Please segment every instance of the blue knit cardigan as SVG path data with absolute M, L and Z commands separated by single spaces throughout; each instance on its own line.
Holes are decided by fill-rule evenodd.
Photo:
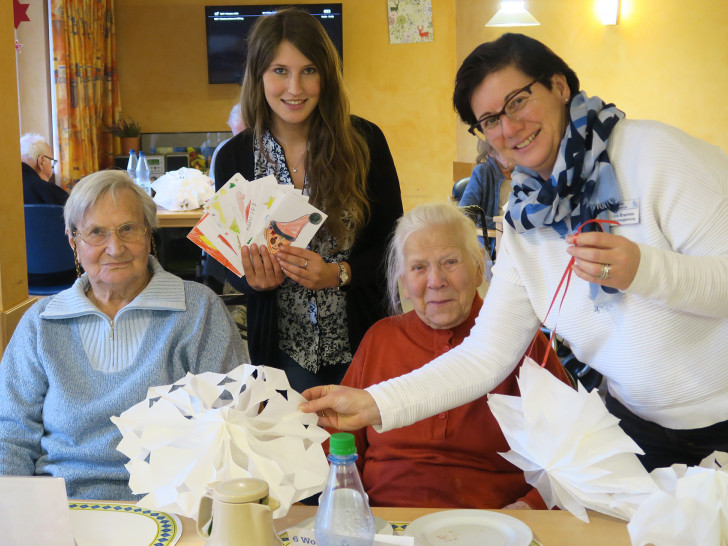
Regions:
M 0 475 L 47 475 L 65 478 L 69 498 L 136 500 L 128 485 L 127 458 L 115 449 L 122 437 L 110 419 L 145 398 L 149 387 L 173 383 L 189 372 L 197 374 L 205 371 L 226 372 L 249 359 L 239 334 L 224 306 L 214 293 L 200 284 L 182 280 L 166 272 L 150 257 L 153 276 L 148 286 L 111 321 L 94 307 L 85 295 L 88 282 L 85 275 L 66 291 L 37 302 L 23 316 L 3 356 L 0 366 Z

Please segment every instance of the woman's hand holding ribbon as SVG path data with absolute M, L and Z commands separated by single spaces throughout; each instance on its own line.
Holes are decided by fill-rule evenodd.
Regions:
M 577 234 L 567 236 L 566 242 L 572 245 L 568 247 L 567 251 L 575 260 L 572 270 L 581 279 L 597 284 L 622 290 L 628 289 L 635 277 L 640 263 L 640 250 L 637 244 L 624 237 L 618 235 L 600 232 L 582 232 Z

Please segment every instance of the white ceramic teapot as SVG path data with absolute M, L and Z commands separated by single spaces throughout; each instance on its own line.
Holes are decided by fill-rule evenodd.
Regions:
M 265 481 L 254 478 L 243 478 L 222 482 L 216 482 L 207 486 L 208 494 L 200 499 L 197 529 L 200 536 L 207 539 L 205 546 L 280 546 L 282 542 L 274 529 L 272 514 L 281 504 L 268 495 L 268 485 Z

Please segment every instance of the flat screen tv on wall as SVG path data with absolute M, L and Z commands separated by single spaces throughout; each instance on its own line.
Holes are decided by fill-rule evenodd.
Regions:
M 264 5 L 243 5 L 205 6 L 206 32 L 208 71 L 208 80 L 210 84 L 241 83 L 247 54 L 247 36 L 252 26 L 259 17 L 273 13 L 282 8 L 294 4 L 266 4 Z M 319 19 L 343 59 L 342 18 L 342 3 L 327 3 L 325 4 L 296 4 L 295 6 L 304 9 Z

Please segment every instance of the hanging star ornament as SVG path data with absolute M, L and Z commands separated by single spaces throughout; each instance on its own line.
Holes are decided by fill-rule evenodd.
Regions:
M 29 4 L 22 4 L 17 0 L 13 0 L 14 21 L 15 29 L 17 30 L 21 22 L 27 21 L 29 22 L 30 20 L 27 14 L 27 11 L 29 7 Z

